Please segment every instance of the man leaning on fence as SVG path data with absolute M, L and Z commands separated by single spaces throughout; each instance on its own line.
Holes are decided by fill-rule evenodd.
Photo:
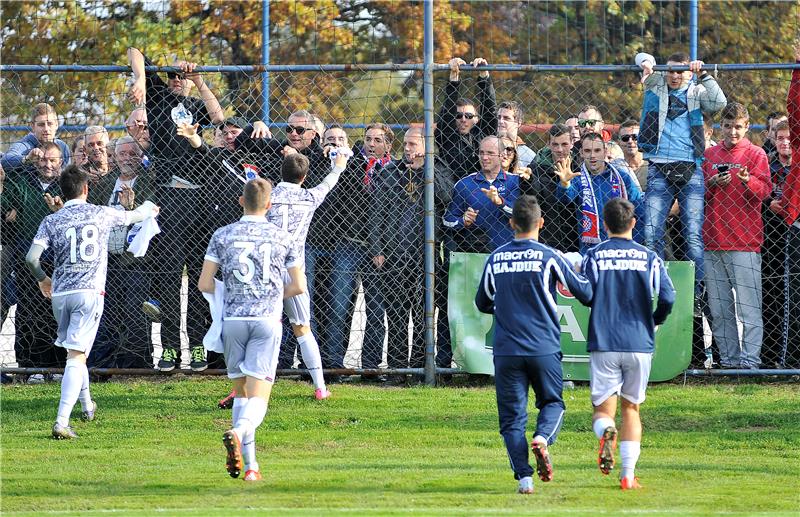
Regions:
M 166 84 L 156 72 L 145 72 L 145 65 L 153 65 L 137 48 L 128 48 L 128 58 L 134 74 L 134 82 L 129 91 L 129 96 L 136 105 L 145 104 L 150 140 L 149 155 L 156 185 L 154 196 L 167 215 L 159 220 L 161 234 L 152 241 L 154 275 L 151 293 L 157 293 L 161 324 L 161 338 L 163 351 L 157 367 L 163 371 L 172 371 L 180 361 L 181 288 L 183 271 L 186 264 L 189 285 L 196 283 L 202 267 L 203 233 L 198 233 L 203 199 L 206 192 L 202 189 L 204 178 L 198 177 L 188 164 L 192 151 L 191 145 L 176 132 L 179 123 L 198 123 L 201 127 L 224 121 L 224 114 L 214 94 L 199 73 L 194 72 L 195 64 L 177 60 L 174 64 L 181 72 L 169 72 Z M 204 370 L 207 366 L 202 341 L 206 331 L 205 322 L 208 316 L 207 306 L 198 290 L 188 289 L 187 330 L 192 370 Z M 198 89 L 201 99 L 186 95 L 193 85 Z
M 705 148 L 703 114 L 719 111 L 727 102 L 724 94 L 713 76 L 702 69 L 703 61 L 692 61 L 683 53 L 672 54 L 667 61 L 667 65 L 689 65 L 690 71 L 653 72 L 655 57 L 641 52 L 634 61 L 643 69 L 642 79 L 645 90 L 639 136 L 639 145 L 650 164 L 645 211 L 645 244 L 664 258 L 665 223 L 674 199 L 678 200 L 689 259 L 696 264 L 696 294 L 700 294 L 703 276 L 703 247 L 702 230 L 705 186 L 700 166 Z M 699 74 L 696 82 L 692 82 L 692 73 Z

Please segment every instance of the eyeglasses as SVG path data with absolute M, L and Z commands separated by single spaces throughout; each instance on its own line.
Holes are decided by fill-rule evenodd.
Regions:
M 516 151 L 515 147 L 513 147 L 509 146 L 504 148 L 505 153 L 508 154 L 515 153 Z
M 477 117 L 477 115 L 473 113 L 469 113 L 458 112 L 455 116 L 456 119 L 464 119 L 471 120 Z
M 311 130 L 308 128 L 303 127 L 287 125 L 287 129 L 286 130 L 287 134 L 294 132 L 298 135 L 303 135 L 306 130 Z
M 620 137 L 620 140 L 623 142 L 637 141 L 638 135 L 636 134 L 628 134 Z
M 579 120 L 578 121 L 578 126 L 581 127 L 586 127 L 590 125 L 594 125 L 603 121 L 596 119 L 581 119 Z
M 498 155 L 500 154 L 487 151 L 479 151 L 478 154 L 478 156 L 500 156 Z

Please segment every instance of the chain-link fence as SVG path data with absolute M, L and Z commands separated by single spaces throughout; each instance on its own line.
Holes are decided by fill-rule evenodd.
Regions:
M 352 147 L 355 157 L 312 219 L 305 247 L 312 327 L 326 369 L 421 368 L 426 359 L 442 369 L 452 365 L 447 303 L 450 253 L 486 253 L 512 237 L 506 221 L 515 196 L 535 193 L 546 211 L 542 240 L 564 251 L 579 251 L 604 235 L 601 224 L 591 232 L 582 224 L 608 193 L 623 192 L 638 205 L 634 239 L 657 249 L 668 260 L 693 260 L 697 267 L 692 368 L 798 368 L 796 231 L 771 201 L 781 198 L 790 165 L 789 128 L 780 125 L 791 73 L 782 65 L 727 65 L 692 80 L 691 93 L 660 97 L 661 90 L 642 87 L 638 66 L 559 66 L 554 63 L 634 61 L 628 49 L 660 45 L 662 64 L 672 49 L 683 48 L 684 4 L 649 6 L 640 3 L 456 2 L 439 4 L 434 15 L 438 57 L 470 52 L 494 61 L 531 64 L 484 66 L 488 77 L 465 65 L 459 73 L 437 64 L 434 106 L 423 102 L 423 65 L 355 65 L 360 62 L 419 61 L 422 37 L 407 21 L 421 19 L 421 6 L 406 2 L 374 2 L 357 12 L 345 3 L 330 11 L 302 9 L 304 3 L 272 3 L 273 25 L 264 24 L 262 42 L 250 39 L 258 21 L 238 4 L 152 5 L 81 2 L 61 4 L 15 4 L 6 8 L 4 35 L 17 65 L 3 68 L 1 141 L 6 179 L 2 196 L 3 288 L 2 367 L 60 367 L 64 359 L 52 345 L 56 322 L 22 260 L 40 221 L 50 212 L 42 194 L 60 195 L 54 177 L 68 161 L 82 166 L 92 175 L 90 202 L 130 209 L 149 199 L 161 205 L 160 230 L 143 258 L 124 250 L 137 229 L 119 228 L 111 236 L 105 313 L 90 364 L 99 368 L 222 367 L 222 359 L 199 348 L 210 321 L 206 305 L 195 286 L 212 231 L 242 215 L 238 200 L 244 180 L 256 173 L 279 184 L 283 155 L 297 151 L 311 160 L 305 187 L 318 186 L 331 168 L 323 148 L 330 143 Z M 752 44 L 760 39 L 786 42 L 785 31 L 771 35 L 757 28 L 737 47 L 729 18 L 747 19 L 741 5 L 701 5 L 702 26 L 700 46 L 706 55 L 776 63 L 784 53 Z M 152 33 L 164 40 L 150 55 L 155 65 L 170 65 L 175 55 L 219 65 L 195 77 L 173 69 L 150 69 L 142 89 L 148 101 L 138 110 L 128 95 L 132 83 L 128 69 L 118 66 L 48 66 L 52 63 L 118 61 L 129 41 L 152 44 Z M 739 157 L 701 148 L 725 140 L 733 130 L 720 119 L 724 103 L 747 107 L 752 142 L 766 150 Z M 599 133 L 607 169 L 583 172 L 582 133 Z M 350 61 L 353 65 L 290 65 L 263 67 L 227 65 L 259 60 L 244 43 L 272 54 L 272 62 L 317 63 Z M 287 321 L 279 368 L 304 366 Z M 435 154 L 424 145 L 424 108 L 436 109 Z M 789 27 L 797 6 L 763 3 L 750 7 L 773 12 Z M 434 264 L 425 263 L 425 223 L 435 225 Z M 689 117 L 691 130 L 672 144 L 674 121 Z M 703 169 L 664 166 L 690 161 L 710 151 Z M 611 178 L 589 197 L 582 187 L 611 172 Z M 240 21 L 238 35 L 208 21 L 226 19 Z M 273 138 L 251 138 L 261 119 Z M 105 33 L 114 35 L 115 47 L 100 46 Z M 434 166 L 434 179 L 425 176 L 425 164 Z M 699 111 L 709 125 L 701 136 Z M 88 37 L 77 38 L 66 19 Z M 718 93 L 697 96 L 718 84 Z M 38 146 L 55 136 L 57 145 Z M 181 48 L 196 35 L 198 44 Z
M 279 184 L 282 156 L 294 149 L 311 159 L 305 187 L 317 186 L 331 169 L 323 149 L 329 144 L 352 146 L 355 155 L 337 185 L 314 214 L 306 243 L 306 269 L 312 301 L 312 327 L 326 368 L 421 368 L 424 363 L 424 149 L 421 96 L 414 70 L 365 72 L 273 72 L 272 88 L 301 89 L 313 102 L 273 108 L 272 139 L 250 137 L 260 116 L 258 103 L 239 101 L 258 86 L 259 77 L 249 72 L 237 91 L 213 101 L 200 99 L 207 85 L 214 91 L 215 74 L 204 74 L 200 95 L 189 79 L 154 73 L 148 81 L 148 109 L 102 114 L 109 136 L 96 127 L 56 135 L 71 150 L 70 162 L 84 166 L 91 174 L 90 202 L 129 209 L 150 198 L 161 206 L 160 229 L 145 257 L 135 258 L 124 248 L 131 229 L 120 228 L 111 240 L 105 310 L 90 365 L 107 368 L 151 368 L 166 356 L 180 365 L 223 367 L 221 358 L 198 349 L 210 322 L 206 303 L 195 288 L 209 238 L 215 229 L 239 219 L 238 199 L 244 180 L 252 171 Z M 590 242 L 581 223 L 586 209 L 577 175 L 568 191 L 554 170 L 568 157 L 576 174 L 586 159 L 579 136 L 595 131 L 603 137 L 607 167 L 621 173 L 617 182 L 637 204 L 640 221 L 634 238 L 662 250 L 670 260 L 705 260 L 705 281 L 698 284 L 692 363 L 695 367 L 756 368 L 795 367 L 800 358 L 792 325 L 799 306 L 790 287 L 798 266 L 785 252 L 790 228 L 768 205 L 781 195 L 791 156 L 788 124 L 776 124 L 770 133 L 753 130 L 747 135 L 755 143 L 773 147 L 763 154 L 754 148 L 741 156 L 724 149 L 731 138 L 730 116 L 761 123 L 772 111 L 784 114 L 790 72 L 770 70 L 723 72 L 701 79 L 720 88 L 730 105 L 743 100 L 750 114 L 712 107 L 707 113 L 706 164 L 692 179 L 681 179 L 644 160 L 636 144 L 644 137 L 639 122 L 643 96 L 639 75 L 622 66 L 619 71 L 565 73 L 543 72 L 492 72 L 485 78 L 462 72 L 458 80 L 438 72 L 434 215 L 437 239 L 435 304 L 438 309 L 436 365 L 452 366 L 446 312 L 449 251 L 487 253 L 512 237 L 506 214 L 481 188 L 497 187 L 506 207 L 521 193 L 536 194 L 545 210 L 543 241 L 565 251 L 582 251 Z M 44 146 L 41 158 L 15 163 L 15 154 L 30 136 L 5 131 L 5 183 L 3 194 L 4 313 L 17 302 L 3 328 L 3 366 L 58 367 L 64 362 L 52 345 L 55 329 L 48 300 L 43 299 L 22 260 L 40 220 L 49 212 L 41 193 L 59 194 L 56 183 L 46 184 L 64 160 L 59 146 Z M 183 106 L 204 137 L 197 148 L 177 132 L 180 114 L 169 91 L 190 88 Z M 291 368 L 303 362 L 288 324 L 279 367 Z M 19 90 L 24 72 L 3 74 L 5 91 Z M 626 102 L 609 106 L 603 101 L 611 88 Z M 700 178 L 699 197 L 686 196 L 687 188 Z M 698 241 L 686 228 L 700 233 L 701 249 L 690 249 Z M 732 180 L 714 186 L 723 171 Z M 509 172 L 492 180 L 492 168 Z M 749 171 L 750 191 L 746 191 L 743 171 Z M 85 85 L 105 80 L 99 72 Z M 46 111 L 30 120 L 53 118 Z M 52 72 L 49 80 L 65 80 Z

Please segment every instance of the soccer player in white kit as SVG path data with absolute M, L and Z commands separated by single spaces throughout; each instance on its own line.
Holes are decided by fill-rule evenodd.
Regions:
M 351 153 L 347 147 L 329 150 L 332 162 L 332 170 L 318 186 L 308 189 L 302 187 L 309 169 L 309 159 L 298 152 L 285 157 L 281 169 L 282 181 L 273 190 L 271 199 L 272 205 L 267 215 L 267 219 L 290 233 L 295 242 L 299 255 L 300 263 L 304 264 L 304 252 L 306 239 L 314 212 L 322 203 L 338 181 L 347 164 L 348 158 Z M 309 293 L 303 294 L 284 300 L 284 312 L 288 316 L 299 345 L 305 365 L 311 375 L 315 390 L 315 399 L 323 400 L 331 396 L 325 385 L 319 348 L 310 326 L 311 309 Z
M 40 225 L 26 258 L 27 265 L 39 283 L 40 290 L 45 297 L 52 299 L 53 314 L 59 325 L 55 345 L 67 349 L 67 359 L 61 387 L 61 395 L 56 421 L 52 429 L 52 437 L 56 439 L 72 439 L 78 437 L 69 425 L 70 415 L 75 404 L 80 398 L 83 421 L 94 420 L 96 404 L 91 398 L 89 387 L 89 376 L 86 361 L 94 343 L 103 309 L 107 271 L 109 232 L 116 226 L 133 224 L 158 213 L 159 208 L 148 201 L 134 211 L 121 211 L 111 207 L 99 206 L 87 203 L 88 189 L 88 174 L 72 164 L 62 172 L 59 181 L 66 202 L 61 209 L 45 218 Z M 52 281 L 41 268 L 40 257 L 47 248 L 52 250 L 55 265 Z
M 203 292 L 211 294 L 215 293 L 215 274 L 220 270 L 224 286 L 223 335 L 224 355 L 229 377 L 237 394 L 233 405 L 233 427 L 224 433 L 223 442 L 227 451 L 226 468 L 230 476 L 236 478 L 245 467 L 245 481 L 261 480 L 261 473 L 255 458 L 255 432 L 265 417 L 275 376 L 282 331 L 280 321 L 283 298 L 300 294 L 305 291 L 305 280 L 292 236 L 264 218 L 270 205 L 271 184 L 266 180 L 258 178 L 246 183 L 240 202 L 244 208 L 244 215 L 239 221 L 218 229 L 213 235 L 208 245 L 198 287 Z

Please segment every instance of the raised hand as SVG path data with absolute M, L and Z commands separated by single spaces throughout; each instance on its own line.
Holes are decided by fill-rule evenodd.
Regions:
M 481 188 L 481 190 L 494 205 L 500 206 L 504 204 L 502 197 L 500 196 L 496 187 L 491 185 L 489 189 Z M 466 224 L 466 218 L 465 220 L 465 226 Z
M 178 124 L 177 127 L 176 132 L 178 136 L 182 136 L 187 138 L 191 138 L 197 135 L 197 131 L 199 127 L 199 123 L 192 125 L 187 123 L 183 123 Z
M 482 65 L 488 65 L 488 62 L 483 58 L 475 58 L 471 63 L 472 66 L 477 68 L 478 67 Z M 479 72 L 479 77 L 485 78 L 489 77 L 489 71 L 487 70 L 488 71 L 483 71 Z
M 653 73 L 653 62 L 649 60 L 645 60 L 640 65 L 643 71 L 641 81 L 643 84 L 647 78 Z
M 568 187 L 572 179 L 580 175 L 580 172 L 573 172 L 571 168 L 571 157 L 567 157 L 566 159 L 556 162 L 555 167 L 555 175 L 559 178 L 560 182 L 563 187 Z
M 146 97 L 146 86 L 144 76 L 131 85 L 128 92 L 128 97 L 132 103 L 138 106 L 144 104 Z
M 474 210 L 472 207 L 468 207 L 463 217 L 464 227 L 468 227 L 475 223 L 478 216 L 479 212 L 478 210 Z
M 689 63 L 689 68 L 693 73 L 698 74 L 700 73 L 702 68 L 704 64 L 704 62 L 700 60 L 696 60 Z
M 459 75 L 460 71 L 459 67 L 467 63 L 462 59 L 457 57 L 453 57 L 449 62 L 450 70 L 450 81 L 459 81 Z
M 265 123 L 261 121 L 257 121 L 253 123 L 253 131 L 250 137 L 254 139 L 263 138 L 272 138 L 272 135 L 269 129 Z
M 748 168 L 746 166 L 741 168 L 740 168 L 737 173 L 737 177 L 741 180 L 743 184 L 747 184 L 749 181 L 751 176 L 750 176 Z

